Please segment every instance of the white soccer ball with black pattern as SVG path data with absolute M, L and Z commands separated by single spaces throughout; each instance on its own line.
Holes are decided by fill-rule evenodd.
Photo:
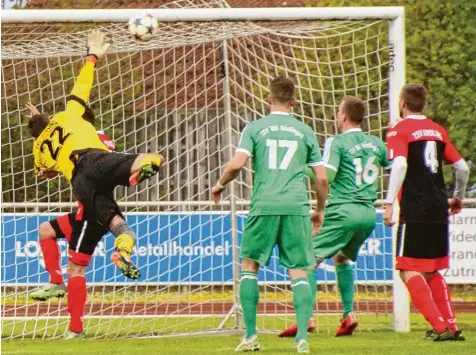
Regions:
M 158 22 L 156 18 L 148 14 L 138 17 L 134 17 L 129 20 L 128 27 L 130 33 L 137 39 L 143 41 L 147 41 L 154 37 L 157 33 L 158 29 Z

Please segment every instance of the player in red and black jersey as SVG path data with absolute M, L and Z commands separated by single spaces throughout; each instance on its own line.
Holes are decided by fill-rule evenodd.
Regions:
M 461 211 L 469 174 L 468 166 L 450 140 L 445 129 L 435 122 L 421 114 L 426 102 L 426 90 L 422 85 L 408 84 L 403 87 L 400 98 L 400 109 L 403 120 L 395 124 L 387 133 L 388 155 L 393 164 L 385 206 L 384 221 L 387 226 L 395 225 L 392 219 L 394 201 L 399 198 L 400 212 L 396 248 L 396 265 L 415 305 L 434 329 L 426 333 L 427 337 L 432 336 L 435 341 L 454 340 L 465 340 L 457 326 L 449 289 L 443 277 L 438 271 L 449 267 L 449 247 L 448 216 Z M 445 191 L 443 171 L 443 163 L 451 164 L 456 170 L 455 193 L 449 203 Z
M 54 219 L 41 223 L 39 229 L 39 239 L 40 245 L 44 259 L 45 267 L 50 276 L 49 284 L 31 293 L 31 298 L 40 301 L 44 301 L 56 297 L 64 297 L 66 290 L 60 264 L 60 256 L 57 241 L 57 239 L 65 238 L 69 244 L 73 230 L 73 226 L 76 215 L 80 209 L 78 205 L 78 209 L 67 214 L 61 215 Z M 115 151 L 115 146 L 113 142 L 102 130 L 98 130 L 97 134 L 102 143 L 111 151 Z M 94 125 L 94 112 L 86 110 L 88 112 L 83 115 L 83 119 Z M 26 106 L 32 115 L 40 114 L 39 110 L 29 102 Z M 54 174 L 43 175 L 49 178 L 54 177 Z

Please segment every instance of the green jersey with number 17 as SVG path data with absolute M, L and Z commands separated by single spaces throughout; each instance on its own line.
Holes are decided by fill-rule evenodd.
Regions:
M 277 112 L 272 113 L 256 121 L 249 123 L 243 131 L 237 151 L 246 153 L 252 157 L 254 174 L 253 179 L 253 193 L 249 215 L 309 215 L 310 205 L 303 172 L 306 166 L 315 166 L 323 164 L 316 136 L 312 129 L 307 125 L 295 118 L 290 114 Z
M 333 170 L 336 174 L 330 185 L 330 195 L 327 205 L 347 203 L 362 203 L 372 205 L 377 198 L 379 167 L 386 169 L 391 168 L 391 164 L 387 159 L 387 151 L 384 142 L 378 137 L 363 133 L 361 129 L 355 128 L 333 137 L 329 138 L 326 142 L 323 159 L 324 164 L 327 169 Z

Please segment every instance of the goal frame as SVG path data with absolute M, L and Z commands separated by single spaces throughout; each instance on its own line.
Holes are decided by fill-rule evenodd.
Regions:
M 80 10 L 72 9 L 50 10 L 2 10 L 0 19 L 5 23 L 54 22 L 127 22 L 132 16 L 147 13 L 152 15 L 162 22 L 199 22 L 222 21 L 293 21 L 316 20 L 363 20 L 378 19 L 389 20 L 388 33 L 390 51 L 389 56 L 389 106 L 390 124 L 395 123 L 399 118 L 399 91 L 405 83 L 405 20 L 404 7 L 392 6 L 388 7 L 308 7 L 296 8 L 292 7 L 282 8 L 221 8 L 199 9 L 84 9 Z M 395 331 L 404 332 L 410 330 L 409 314 L 410 316 L 409 298 L 405 287 L 399 277 L 397 271 L 393 269 L 393 327 Z M 238 261 L 236 228 L 232 228 L 233 248 L 233 261 L 236 266 Z M 230 213 L 236 215 L 236 198 L 232 192 L 230 202 Z M 226 117 L 230 117 L 230 106 L 225 103 Z M 235 300 L 237 304 L 237 290 L 238 284 L 235 279 Z M 393 227 L 393 239 L 396 239 L 396 227 Z M 227 92 L 227 81 L 224 81 L 225 92 Z M 233 222 L 231 227 L 236 227 L 236 217 Z M 225 58 L 225 69 L 228 66 Z M 237 269 L 233 275 L 237 276 Z

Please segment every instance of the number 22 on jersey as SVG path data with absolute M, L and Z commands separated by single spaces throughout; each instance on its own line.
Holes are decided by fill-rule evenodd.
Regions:
M 64 132 L 64 128 L 61 126 L 56 126 L 52 131 L 49 136 L 49 138 L 45 139 L 41 144 L 40 148 L 43 152 L 46 147 L 48 149 L 52 159 L 56 161 L 61 150 L 64 144 L 69 137 L 70 137 L 71 133 L 69 133 L 65 135 Z M 58 145 L 55 149 L 53 145 L 54 137 L 57 132 L 58 140 Z
M 296 152 L 298 148 L 298 141 L 282 140 L 276 140 L 266 139 L 266 145 L 268 148 L 268 165 L 269 169 L 277 169 L 286 170 L 289 166 L 293 157 Z M 283 158 L 280 163 L 278 168 L 278 147 L 287 149 Z

